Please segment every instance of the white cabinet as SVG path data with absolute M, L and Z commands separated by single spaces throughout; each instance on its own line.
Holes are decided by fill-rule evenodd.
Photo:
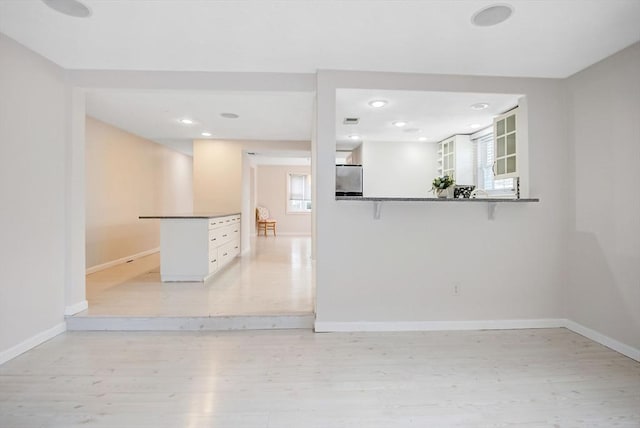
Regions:
M 240 214 L 211 217 L 161 217 L 161 278 L 163 282 L 172 281 L 204 281 L 213 275 L 240 253 Z
M 518 110 L 517 108 L 494 118 L 494 134 L 495 154 L 494 175 L 496 179 L 511 178 L 518 176 L 518 159 L 521 145 L 517 138 L 518 116 Z
M 438 172 L 440 176 L 447 175 L 454 177 L 456 184 L 465 185 L 470 185 L 474 184 L 473 162 L 473 148 L 469 135 L 455 135 L 440 142 L 438 147 L 439 161 L 439 165 Z

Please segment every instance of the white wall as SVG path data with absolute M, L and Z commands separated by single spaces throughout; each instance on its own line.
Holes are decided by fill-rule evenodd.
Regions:
M 242 144 L 233 141 L 195 140 L 193 147 L 193 161 L 194 211 L 200 213 L 241 213 L 242 199 L 243 153 Z
M 282 235 L 311 235 L 311 213 L 286 213 L 287 199 L 287 178 L 289 173 L 306 174 L 310 174 L 311 170 L 310 166 L 269 166 L 261 165 L 257 167 L 257 190 L 256 195 L 257 205 L 266 207 L 270 212 L 270 216 L 277 220 L 277 234 Z
M 285 151 L 309 151 L 312 143 L 304 141 L 267 141 L 245 140 L 194 140 L 193 146 L 194 154 L 193 162 L 194 204 L 194 211 L 204 213 L 234 213 L 241 212 L 242 217 L 241 228 L 241 242 L 242 252 L 246 252 L 250 246 L 250 236 L 254 229 L 255 217 L 255 206 L 252 207 L 251 194 L 251 160 L 247 153 L 254 151 L 266 151 L 270 152 Z
M 573 193 L 574 213 L 570 245 L 571 255 L 569 260 L 570 279 L 566 302 L 570 319 L 635 348 L 640 350 L 640 77 L 640 42 L 569 78 L 567 82 L 571 130 L 571 141 L 574 159 L 571 181 L 575 183 Z
M 243 153 L 249 151 L 263 150 L 270 151 L 293 151 L 310 151 L 310 142 L 286 141 L 223 140 L 194 140 L 193 148 L 194 152 L 194 210 L 198 212 L 240 212 L 243 205 L 243 181 L 249 181 L 250 167 L 244 168 Z M 249 199 L 249 186 L 246 190 L 246 199 Z
M 363 196 L 374 197 L 414 197 L 418 198 L 435 197 L 430 191 L 433 179 L 438 176 L 437 149 L 437 144 L 425 142 L 382 142 L 364 141 L 361 146 L 361 160 L 363 167 Z
M 58 328 L 64 320 L 66 248 L 66 179 L 65 175 L 70 91 L 65 87 L 63 70 L 0 33 L 0 199 L 0 313 L 0 361 L 14 355 L 21 343 L 45 331 Z
M 103 264 L 155 249 L 160 245 L 159 220 L 138 220 L 139 215 L 151 215 L 189 213 L 193 210 L 193 178 L 192 158 L 161 145 L 134 135 L 93 118 L 86 117 L 86 268 Z
M 561 300 L 566 282 L 567 251 L 569 215 L 569 182 L 566 112 L 562 81 L 550 79 L 534 79 L 320 71 L 318 77 L 318 143 L 314 146 L 317 165 L 317 323 L 382 322 L 412 322 L 460 320 L 498 320 L 555 318 L 564 316 Z M 515 93 L 528 96 L 529 130 L 530 194 L 541 199 L 539 203 L 503 204 L 498 207 L 495 221 L 488 220 L 487 206 L 481 203 L 405 202 L 383 203 L 380 220 L 373 219 L 373 204 L 369 202 L 335 201 L 334 196 L 335 181 L 332 162 L 335 145 L 335 88 L 376 88 L 380 89 Z M 454 294 L 456 284 L 461 292 Z

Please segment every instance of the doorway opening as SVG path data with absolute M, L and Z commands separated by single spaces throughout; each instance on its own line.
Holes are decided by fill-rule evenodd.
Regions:
M 287 209 L 291 192 L 284 174 L 310 174 L 312 93 L 225 92 L 88 90 L 86 98 L 85 168 L 86 194 L 86 292 L 89 308 L 74 316 L 69 327 L 83 329 L 77 319 L 92 319 L 87 323 L 105 329 L 115 325 L 114 317 L 137 319 L 134 324 L 144 318 L 180 318 L 173 327 L 183 329 L 187 318 L 226 318 L 226 322 L 212 328 L 240 323 L 248 328 L 261 316 L 273 325 L 273 317 L 283 317 L 281 327 L 312 326 L 315 295 L 311 254 L 311 214 L 294 213 Z M 163 282 L 162 273 L 161 219 L 140 219 L 139 216 L 216 215 L 241 216 L 241 249 L 233 260 L 204 281 Z M 255 211 L 258 204 L 266 205 L 278 220 L 277 236 L 256 237 Z M 281 123 L 291 117 L 294 111 L 300 122 L 296 127 L 282 127 Z M 253 317 L 238 321 L 228 317 Z

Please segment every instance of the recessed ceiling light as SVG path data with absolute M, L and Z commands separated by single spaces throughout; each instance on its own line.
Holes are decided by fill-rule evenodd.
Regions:
M 221 113 L 220 116 L 224 118 L 231 119 L 236 119 L 240 116 L 238 114 L 232 113 Z
M 474 110 L 481 110 L 485 109 L 489 107 L 489 105 L 488 103 L 480 102 L 482 103 L 477 103 L 470 106 L 471 109 Z
M 350 135 L 347 137 L 351 140 L 357 141 L 361 139 L 362 138 L 358 135 L 352 134 L 354 135 Z
M 419 138 L 418 140 L 423 142 L 428 140 L 428 138 L 426 137 L 419 137 Z
M 496 4 L 484 8 L 474 13 L 471 19 L 472 24 L 482 27 L 494 26 L 505 21 L 512 15 L 514 11 L 513 7 L 507 4 Z
M 475 123 L 470 125 L 469 124 L 470 128 L 475 129 L 479 128 L 483 125 Z
M 195 123 L 194 120 L 187 118 L 183 118 L 179 120 L 181 124 L 190 125 Z
M 206 132 L 202 132 L 201 135 L 205 137 L 211 137 L 212 135 L 212 133 L 208 132 L 204 131 Z
M 76 0 L 42 0 L 48 7 L 68 16 L 84 18 L 91 16 L 91 9 L 82 3 Z
M 408 122 L 400 120 L 396 120 L 398 121 L 393 121 L 392 124 L 393 125 L 397 127 L 402 127 L 406 126 Z
M 408 129 L 404 129 L 403 132 L 408 133 L 417 133 L 421 131 L 421 129 L 419 128 L 406 128 Z
M 368 103 L 371 107 L 378 108 L 385 106 L 388 102 L 385 100 L 373 100 Z

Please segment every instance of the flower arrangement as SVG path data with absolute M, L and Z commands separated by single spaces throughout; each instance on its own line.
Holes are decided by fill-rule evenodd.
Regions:
M 440 198 L 444 191 L 455 184 L 454 178 L 448 175 L 443 176 L 434 178 L 432 185 L 431 191 Z

